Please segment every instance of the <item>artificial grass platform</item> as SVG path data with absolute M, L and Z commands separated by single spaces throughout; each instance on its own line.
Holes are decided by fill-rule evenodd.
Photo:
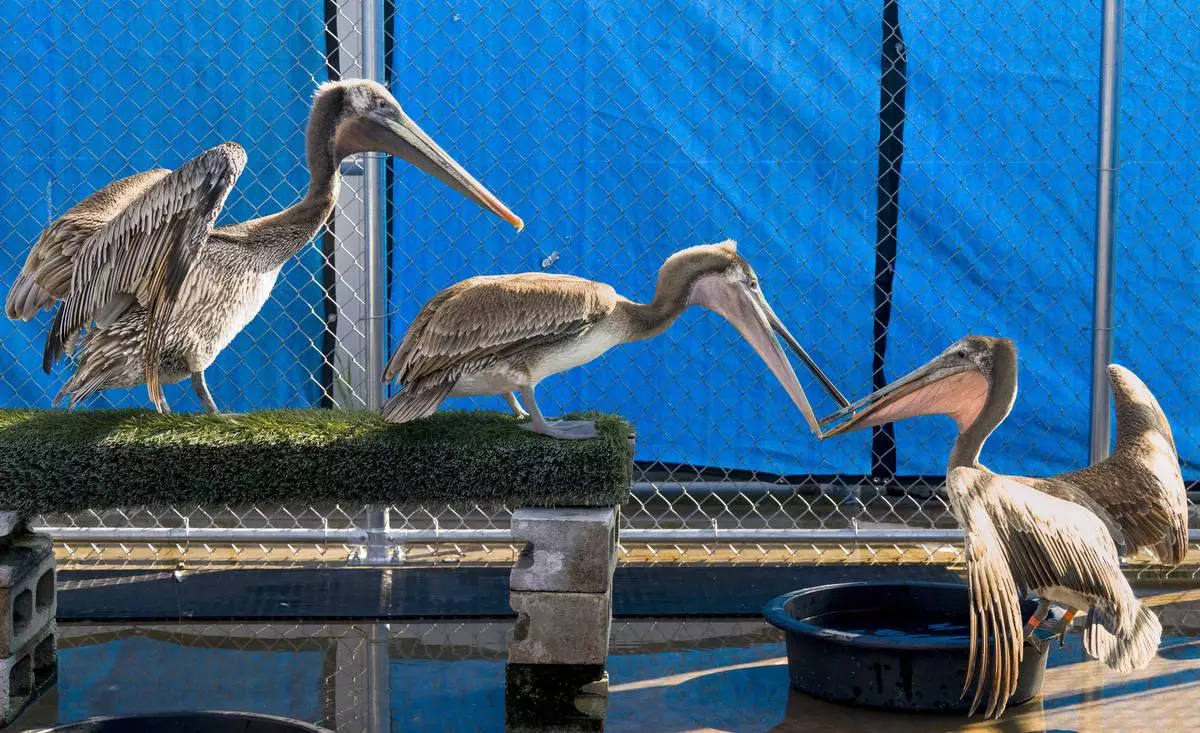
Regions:
M 514 506 L 605 506 L 624 503 L 629 495 L 632 473 L 632 425 L 618 417 L 591 412 L 571 417 L 596 420 L 601 437 L 577 441 L 555 440 L 519 428 L 516 418 L 492 412 L 439 412 L 428 420 L 392 426 L 372 412 L 322 410 L 261 412 L 232 416 L 184 415 L 125 410 L 77 411 L 0 410 L 0 510 L 18 510 L 22 515 L 133 506 L 179 504 L 273 504 L 297 502 L 416 503 L 504 502 Z

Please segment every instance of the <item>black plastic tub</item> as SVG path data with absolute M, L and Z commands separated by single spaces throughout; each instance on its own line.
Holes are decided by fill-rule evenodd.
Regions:
M 966 676 L 969 648 L 969 602 L 965 584 L 924 582 L 857 582 L 820 586 L 779 596 L 763 610 L 769 623 L 785 631 L 791 685 L 798 690 L 834 702 L 885 709 L 956 712 L 969 710 L 971 697 L 959 699 Z M 1010 706 L 1030 700 L 1040 694 L 1049 650 L 1026 642 L 1015 694 L 1009 699 Z M 1021 609 L 1026 619 L 1035 611 L 1036 603 L 1024 602 Z
M 188 712 L 147 714 L 112 717 L 98 717 L 45 730 L 41 733 L 333 733 L 327 729 L 302 721 L 260 714 L 222 711 L 190 711 Z

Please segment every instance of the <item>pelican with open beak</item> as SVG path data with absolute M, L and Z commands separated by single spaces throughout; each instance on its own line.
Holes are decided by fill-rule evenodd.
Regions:
M 826 438 L 862 428 L 871 427 L 919 415 L 942 414 L 951 417 L 962 431 L 972 426 L 987 402 L 993 355 L 990 349 L 970 348 L 979 337 L 969 337 L 955 344 L 927 363 L 882 388 L 822 419 L 822 426 L 845 420 L 821 435 Z M 1015 386 L 1010 396 L 1000 392 L 993 409 L 1007 414 L 1015 397 Z M 1012 376 L 1015 385 L 1015 372 Z
M 1179 564 L 1187 553 L 1187 502 L 1170 427 L 1155 397 L 1134 373 L 1115 364 L 1108 367 L 1117 417 L 1117 441 L 1111 457 L 1093 466 L 1048 478 L 993 474 L 978 461 L 984 442 L 1009 414 L 1017 393 L 1017 349 L 1010 339 L 968 335 L 924 365 L 822 421 L 827 424 L 844 419 L 825 437 L 920 415 L 946 415 L 955 420 L 959 431 L 949 455 L 946 484 L 952 510 L 964 532 L 972 637 L 964 695 L 974 682 L 973 711 L 986 700 L 986 714 L 1000 716 L 1015 688 L 1024 642 L 1045 619 L 1053 602 L 1068 609 L 1059 630 L 1060 642 L 1076 612 L 1088 609 L 1083 641 L 1085 652 L 1121 674 L 1146 667 L 1154 657 L 1162 635 L 1157 615 L 1138 599 L 1121 571 L 1120 555 L 1137 549 L 1150 550 L 1163 562 Z M 1026 590 L 1040 598 L 1037 611 L 1024 625 L 1019 610 L 1020 594 Z
M 384 381 L 397 380 L 404 387 L 384 404 L 383 415 L 392 422 L 406 422 L 431 415 L 448 396 L 504 395 L 515 416 L 531 418 L 525 427 L 538 433 L 565 439 L 594 437 L 597 433 L 591 421 L 546 421 L 533 397 L 536 385 L 549 376 L 589 362 L 616 345 L 652 338 L 667 329 L 689 305 L 711 309 L 729 321 L 750 344 L 806 418 L 811 429 L 819 434 L 817 419 L 776 335 L 783 339 L 841 405 L 846 402 L 778 318 L 764 296 L 753 268 L 739 255 L 733 241 L 697 246 L 672 254 L 659 270 L 655 295 L 649 303 L 636 303 L 618 295 L 610 285 L 572 276 L 540 273 L 474 277 L 436 294 L 419 313 L 387 366 Z M 517 392 L 528 407 L 528 414 L 517 399 Z

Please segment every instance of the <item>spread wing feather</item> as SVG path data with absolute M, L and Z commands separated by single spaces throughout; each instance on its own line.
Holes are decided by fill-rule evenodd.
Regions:
M 156 405 L 162 404 L 157 370 L 167 322 L 183 282 L 203 250 L 214 221 L 246 161 L 244 149 L 233 143 L 224 143 L 196 157 L 171 173 L 144 174 L 122 189 L 124 206 L 114 213 L 117 203 L 109 203 L 110 218 L 87 238 L 73 255 L 69 290 L 60 296 L 62 302 L 47 337 L 43 365 L 47 369 L 70 348 L 81 331 L 100 319 L 110 321 L 135 301 L 149 311 L 145 351 L 148 389 Z M 136 195 L 127 195 L 136 188 Z
M 1120 528 L 1130 554 L 1144 548 L 1153 551 L 1160 562 L 1178 564 L 1184 561 L 1188 548 L 1188 521 L 1186 493 L 1180 470 L 1178 455 L 1170 425 L 1157 400 L 1147 386 L 1130 370 L 1115 364 L 1108 367 L 1108 375 L 1113 391 L 1117 430 L 1115 448 L 1111 456 L 1098 464 L 1056 477 L 1058 482 L 1074 485 L 1105 511 Z
M 39 311 L 50 307 L 69 293 L 76 256 L 86 242 L 134 200 L 171 171 L 164 169 L 153 169 L 115 181 L 88 196 L 46 227 L 31 250 L 17 279 L 7 295 L 6 314 L 11 319 L 29 320 Z
M 969 469 L 957 469 L 948 476 L 947 485 L 954 512 L 964 532 L 969 593 L 970 643 L 967 674 L 963 690 L 964 697 L 973 683 L 976 689 L 969 714 L 974 714 L 986 695 L 990 696 L 985 715 L 1001 715 L 1016 686 L 1016 675 L 1023 653 L 1022 623 L 1018 590 L 1009 567 L 1007 550 L 994 523 L 989 502 L 982 500 L 975 488 L 980 472 Z
M 1118 632 L 1131 624 L 1138 604 L 1120 569 L 1118 553 L 1105 524 L 1086 508 L 1041 492 L 1009 478 L 969 468 L 957 468 L 948 475 L 947 486 L 954 512 L 964 530 L 971 603 L 971 647 L 964 695 L 973 682 L 977 686 L 971 712 L 988 696 L 988 716 L 1002 714 L 1008 698 L 1015 690 L 1023 646 L 1023 623 L 1020 611 L 1021 593 L 1058 586 L 1122 610 L 1129 609 L 1116 623 Z

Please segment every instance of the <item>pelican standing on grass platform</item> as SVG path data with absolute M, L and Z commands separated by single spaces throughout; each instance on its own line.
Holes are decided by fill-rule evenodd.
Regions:
M 1138 600 L 1121 571 L 1120 555 L 1147 549 L 1162 562 L 1180 564 L 1187 551 L 1186 496 L 1170 426 L 1152 393 L 1132 372 L 1115 364 L 1109 367 L 1117 420 L 1116 446 L 1109 459 L 1085 469 L 1048 478 L 996 475 L 978 461 L 984 442 L 1008 415 L 1017 394 L 1017 351 L 1009 339 L 972 336 L 960 340 L 927 364 L 823 421 L 827 423 L 849 414 L 853 416 L 829 432 L 827 436 L 920 415 L 943 414 L 955 419 L 959 431 L 948 462 L 947 486 L 952 509 L 965 534 L 968 583 L 970 587 L 972 641 L 967 684 L 977 683 L 972 713 L 983 699 L 986 681 L 990 686 L 987 715 L 1000 715 L 1014 690 L 1024 641 L 1045 618 L 1051 602 L 1067 607 L 1060 635 L 1078 610 L 1088 609 L 1084 637 L 1085 651 L 1121 673 L 1146 667 L 1157 651 L 1162 629 L 1156 614 Z M 1028 625 L 1022 625 L 1018 590 L 1038 596 L 1039 608 Z M 995 651 L 989 656 L 989 635 L 995 635 Z
M 284 211 L 247 222 L 214 228 L 214 221 L 246 161 L 244 149 L 232 142 L 215 147 L 173 171 L 155 169 L 118 180 L 84 199 L 47 227 L 33 248 L 6 300 L 8 318 L 26 320 L 61 301 L 46 341 L 42 366 L 48 373 L 57 359 L 70 352 L 85 329 L 76 371 L 55 399 L 69 396 L 71 406 L 100 390 L 145 384 L 158 411 L 169 411 L 160 385 L 189 378 L 207 413 L 218 411 L 205 382 L 204 370 L 257 314 L 271 293 L 281 266 L 307 244 L 330 216 L 337 199 L 340 161 L 354 153 L 381 152 L 395 155 L 449 185 L 462 195 L 520 229 L 523 222 L 444 151 L 408 117 L 385 87 L 365 79 L 326 83 L 316 91 L 306 133 L 306 156 L 311 178 L 305 198 Z
M 475 277 L 456 284 L 435 295 L 419 312 L 387 367 L 383 381 L 398 380 L 404 387 L 384 404 L 383 417 L 393 422 L 406 422 L 431 415 L 448 396 L 503 395 L 515 416 L 532 419 L 522 427 L 559 439 L 587 439 L 598 434 L 590 421 L 547 421 L 536 403 L 533 390 L 545 378 L 591 361 L 616 345 L 652 338 L 667 329 L 690 304 L 714 310 L 739 329 L 804 414 L 814 432 L 819 431 L 816 420 L 786 356 L 773 334 L 783 337 L 842 405 L 844 401 L 775 315 L 761 291 L 756 273 L 737 252 L 733 241 L 718 244 L 697 246 L 675 253 L 660 267 L 654 299 L 644 305 L 619 296 L 609 285 L 568 275 L 537 273 Z M 519 392 L 530 413 L 525 412 L 515 394 Z

